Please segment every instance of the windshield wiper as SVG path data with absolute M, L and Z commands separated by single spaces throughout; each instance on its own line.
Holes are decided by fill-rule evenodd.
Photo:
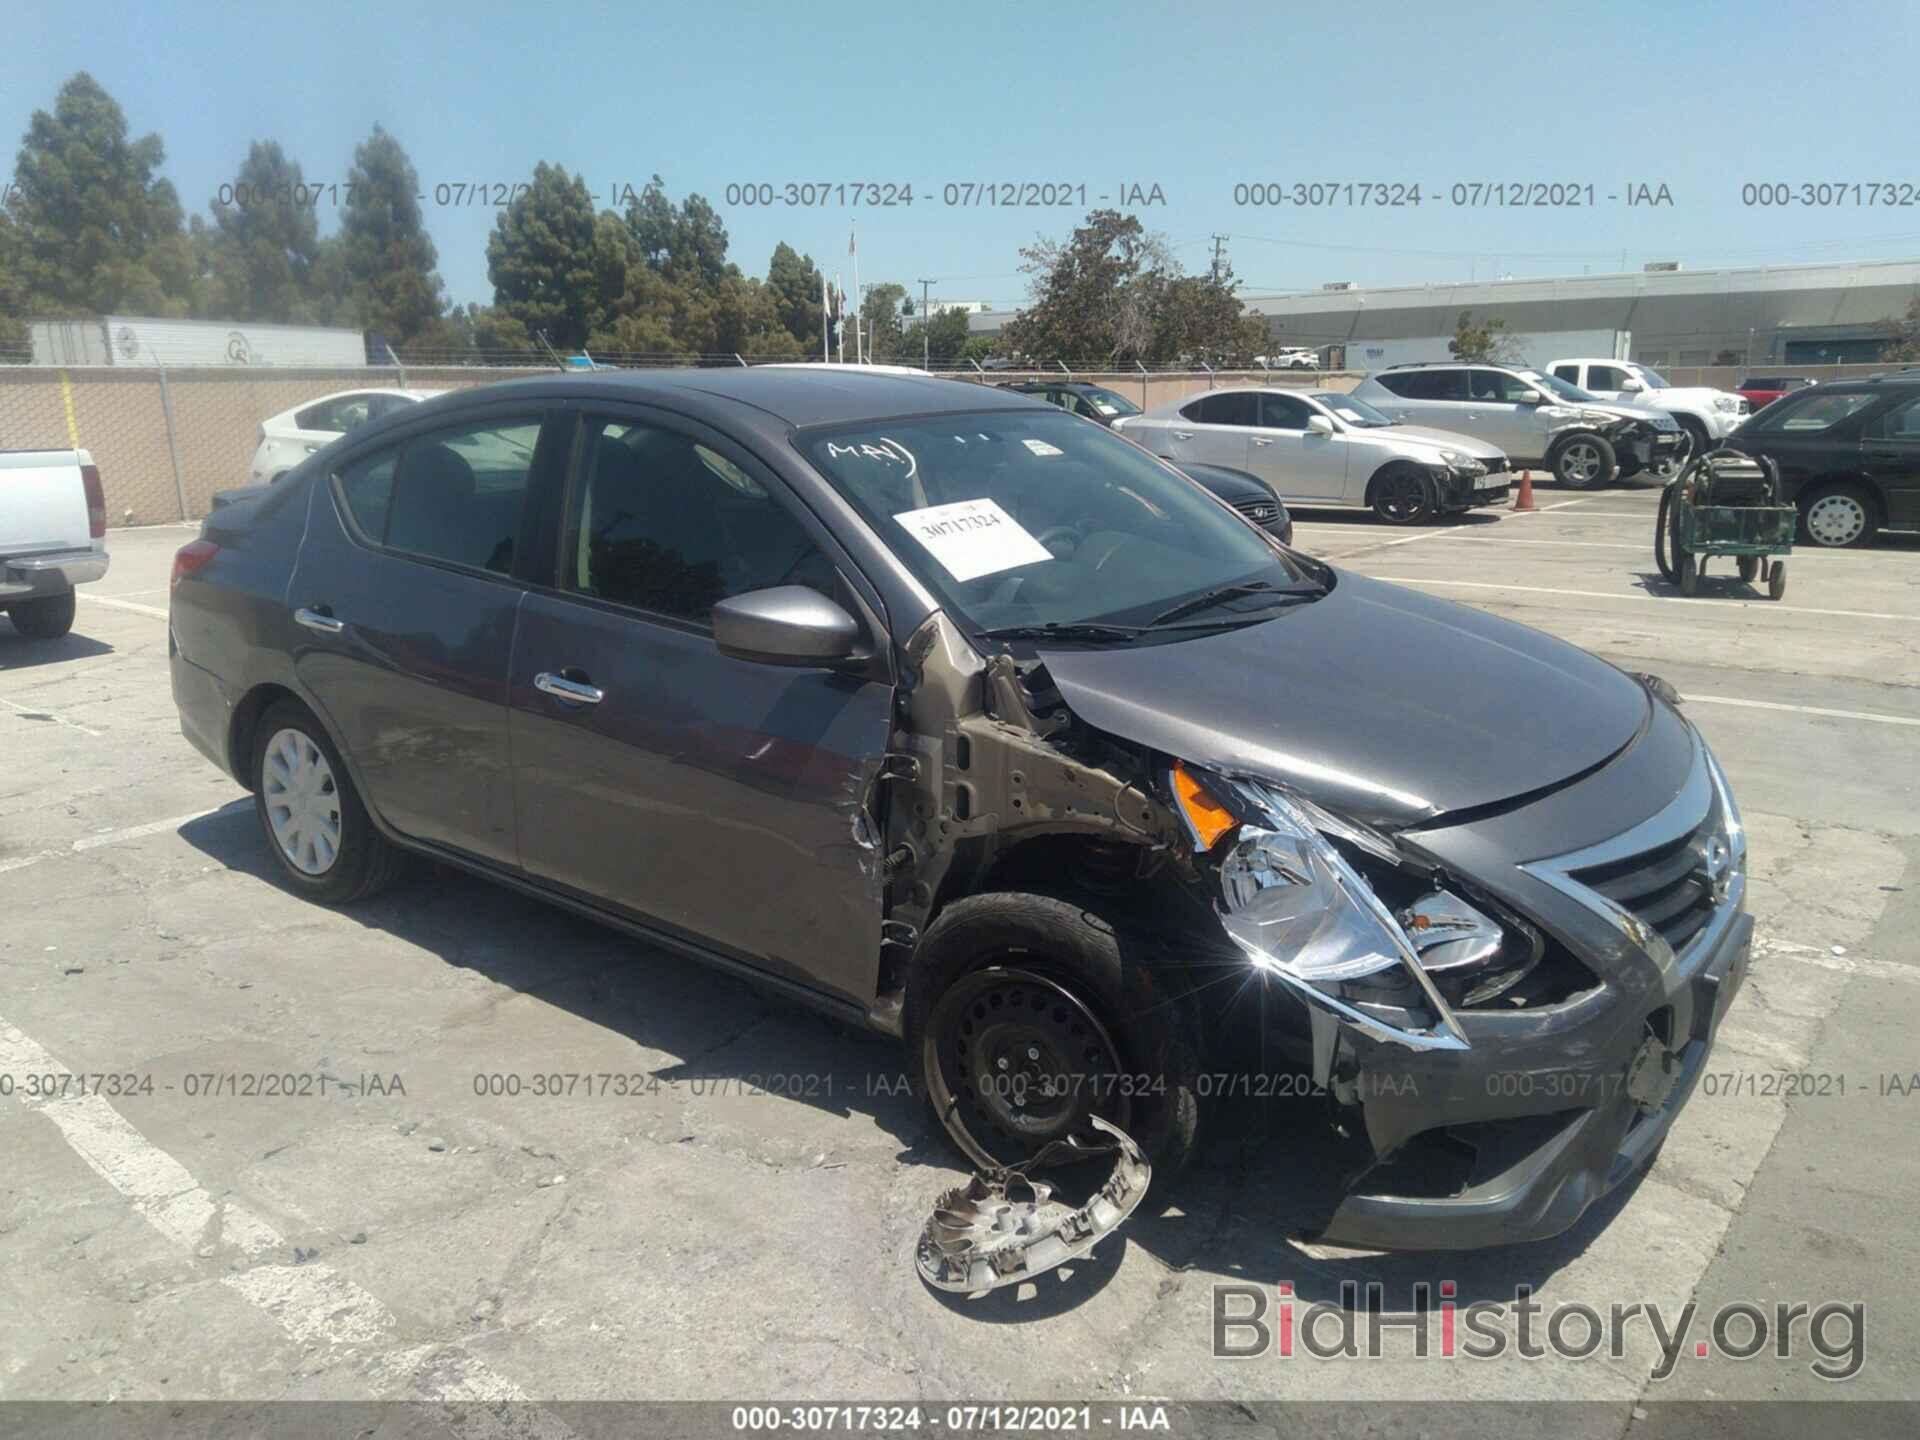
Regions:
M 1264 580 L 1219 586 L 1174 605 L 1148 622 L 1147 629 L 1160 627 L 1172 621 L 1211 607 L 1225 600 L 1250 595 L 1270 596 L 1276 599 L 1301 599 L 1316 598 L 1325 593 L 1325 587 L 1315 584 L 1280 587 Z
M 1048 622 L 1041 624 L 1020 624 L 987 629 L 980 632 L 983 638 L 1001 640 L 1038 639 L 1104 641 L 1125 641 L 1134 639 L 1145 627 L 1085 622 Z

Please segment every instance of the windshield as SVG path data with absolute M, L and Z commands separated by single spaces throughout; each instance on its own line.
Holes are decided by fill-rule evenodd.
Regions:
M 1311 398 L 1324 406 L 1348 425 L 1357 428 L 1370 428 L 1390 426 L 1395 423 L 1391 418 L 1353 395 L 1337 392 L 1311 392 Z
M 1557 377 L 1529 370 L 1518 372 L 1523 378 L 1560 399 L 1575 403 L 1598 403 L 1596 396 Z
M 865 517 L 888 546 L 952 615 L 979 630 L 1072 625 L 1145 625 L 1190 598 L 1241 581 L 1287 587 L 1314 580 L 1306 568 L 1192 482 L 1129 441 L 1063 413 L 1020 410 L 872 422 L 797 437 L 804 455 Z M 1253 615 L 1222 607 L 1207 611 L 1209 621 L 1221 623 L 1267 617 L 1256 597 L 1244 602 Z
M 1093 407 L 1098 414 L 1108 419 L 1141 414 L 1141 409 L 1119 394 L 1108 389 L 1091 387 L 1079 393 L 1082 400 Z

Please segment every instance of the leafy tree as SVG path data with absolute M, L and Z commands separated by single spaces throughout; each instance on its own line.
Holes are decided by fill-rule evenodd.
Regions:
M 776 246 L 769 264 L 766 284 L 774 294 L 781 324 L 796 341 L 810 353 L 817 353 L 822 333 L 822 276 L 810 256 L 803 256 L 781 241 Z
M 216 318 L 310 324 L 321 318 L 328 304 L 316 293 L 315 265 L 321 252 L 315 208 L 301 202 L 302 166 L 288 158 L 277 141 L 254 141 L 234 177 L 229 204 L 216 197 L 211 208 L 215 228 L 208 233 L 196 217 L 193 232 L 207 269 L 202 302 L 203 312 Z
M 16 233 L 11 244 L 17 279 L 29 306 L 45 312 L 76 314 L 132 310 L 165 315 L 185 315 L 192 307 L 193 258 L 174 186 L 158 176 L 165 150 L 157 134 L 130 140 L 125 113 L 108 92 L 83 70 L 61 85 L 52 112 L 35 110 L 17 156 L 14 192 L 7 207 Z
M 1912 363 L 1920 360 L 1920 293 L 1910 303 L 1904 315 L 1881 322 L 1880 328 L 1888 338 L 1881 352 L 1881 359 L 1892 362 Z
M 922 318 L 907 328 L 901 346 L 901 358 L 916 364 L 924 354 L 929 364 L 950 364 L 961 360 L 970 337 L 967 313 L 960 309 L 939 310 L 929 318 Z
M 19 237 L 15 226 L 5 211 L 0 209 L 0 362 L 14 357 L 10 352 L 27 350 L 30 342 L 30 334 L 26 319 L 27 309 L 25 289 L 18 267 L 17 249 Z
M 1515 342 L 1508 333 L 1505 319 L 1493 318 L 1475 325 L 1470 311 L 1462 311 L 1456 324 L 1455 334 L 1448 344 L 1449 352 L 1455 359 L 1468 362 L 1499 364 L 1517 363 L 1518 357 Z
M 860 306 L 862 325 L 869 338 L 869 359 L 879 363 L 903 354 L 903 333 L 901 319 L 908 306 L 906 287 L 896 283 L 888 282 L 869 286 Z
M 542 162 L 535 167 L 531 184 L 499 212 L 487 243 L 488 273 L 495 290 L 495 309 L 519 322 L 529 332 L 545 331 L 550 344 L 563 351 L 577 350 L 604 319 L 599 281 L 601 233 L 585 180 Z M 620 240 L 609 233 L 607 262 L 619 265 L 619 291 L 625 291 L 625 262 Z
M 424 229 L 418 175 L 398 141 L 377 125 L 369 139 L 356 149 L 339 236 L 338 279 L 343 285 L 348 310 L 359 327 L 385 335 L 396 348 L 413 345 L 442 316 L 444 302 L 435 246 Z
M 719 215 L 701 195 L 691 195 L 677 207 L 668 199 L 660 176 L 656 174 L 638 197 L 630 202 L 625 217 L 643 262 L 655 271 L 685 284 L 709 287 L 717 286 L 728 271 L 727 253 L 728 235 Z
M 472 337 L 477 358 L 482 363 L 501 363 L 518 354 L 532 356 L 537 347 L 525 325 L 518 319 L 503 313 L 497 308 L 470 304 L 466 309 L 466 322 Z
M 1178 273 L 1162 238 L 1147 233 L 1137 218 L 1112 210 L 1094 210 L 1064 244 L 1044 237 L 1022 250 L 1023 268 L 1032 278 L 1035 300 L 1006 328 L 1008 346 L 1039 359 L 1121 364 L 1156 358 L 1156 317 L 1162 313 L 1162 293 L 1168 280 Z

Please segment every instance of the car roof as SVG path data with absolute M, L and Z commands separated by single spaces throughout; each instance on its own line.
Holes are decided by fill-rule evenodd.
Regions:
M 462 405 L 481 395 L 491 404 L 558 396 L 654 404 L 691 414 L 715 417 L 745 406 L 794 428 L 923 414 L 1034 407 L 1045 404 L 1004 388 L 906 371 L 801 364 L 740 367 L 567 371 L 464 390 L 442 399 L 442 405 Z

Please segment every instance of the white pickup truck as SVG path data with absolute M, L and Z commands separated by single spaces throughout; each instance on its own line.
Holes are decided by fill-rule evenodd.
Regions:
M 0 606 L 20 634 L 35 639 L 55 639 L 69 632 L 75 616 L 75 585 L 102 578 L 109 567 L 105 545 L 106 507 L 99 472 L 87 450 L 0 450 Z
M 1629 360 L 1571 358 L 1552 361 L 1545 371 L 1599 398 L 1651 407 L 1671 414 L 1691 436 L 1695 454 L 1711 450 L 1744 421 L 1752 409 L 1745 396 L 1711 387 L 1677 387 L 1652 368 Z

